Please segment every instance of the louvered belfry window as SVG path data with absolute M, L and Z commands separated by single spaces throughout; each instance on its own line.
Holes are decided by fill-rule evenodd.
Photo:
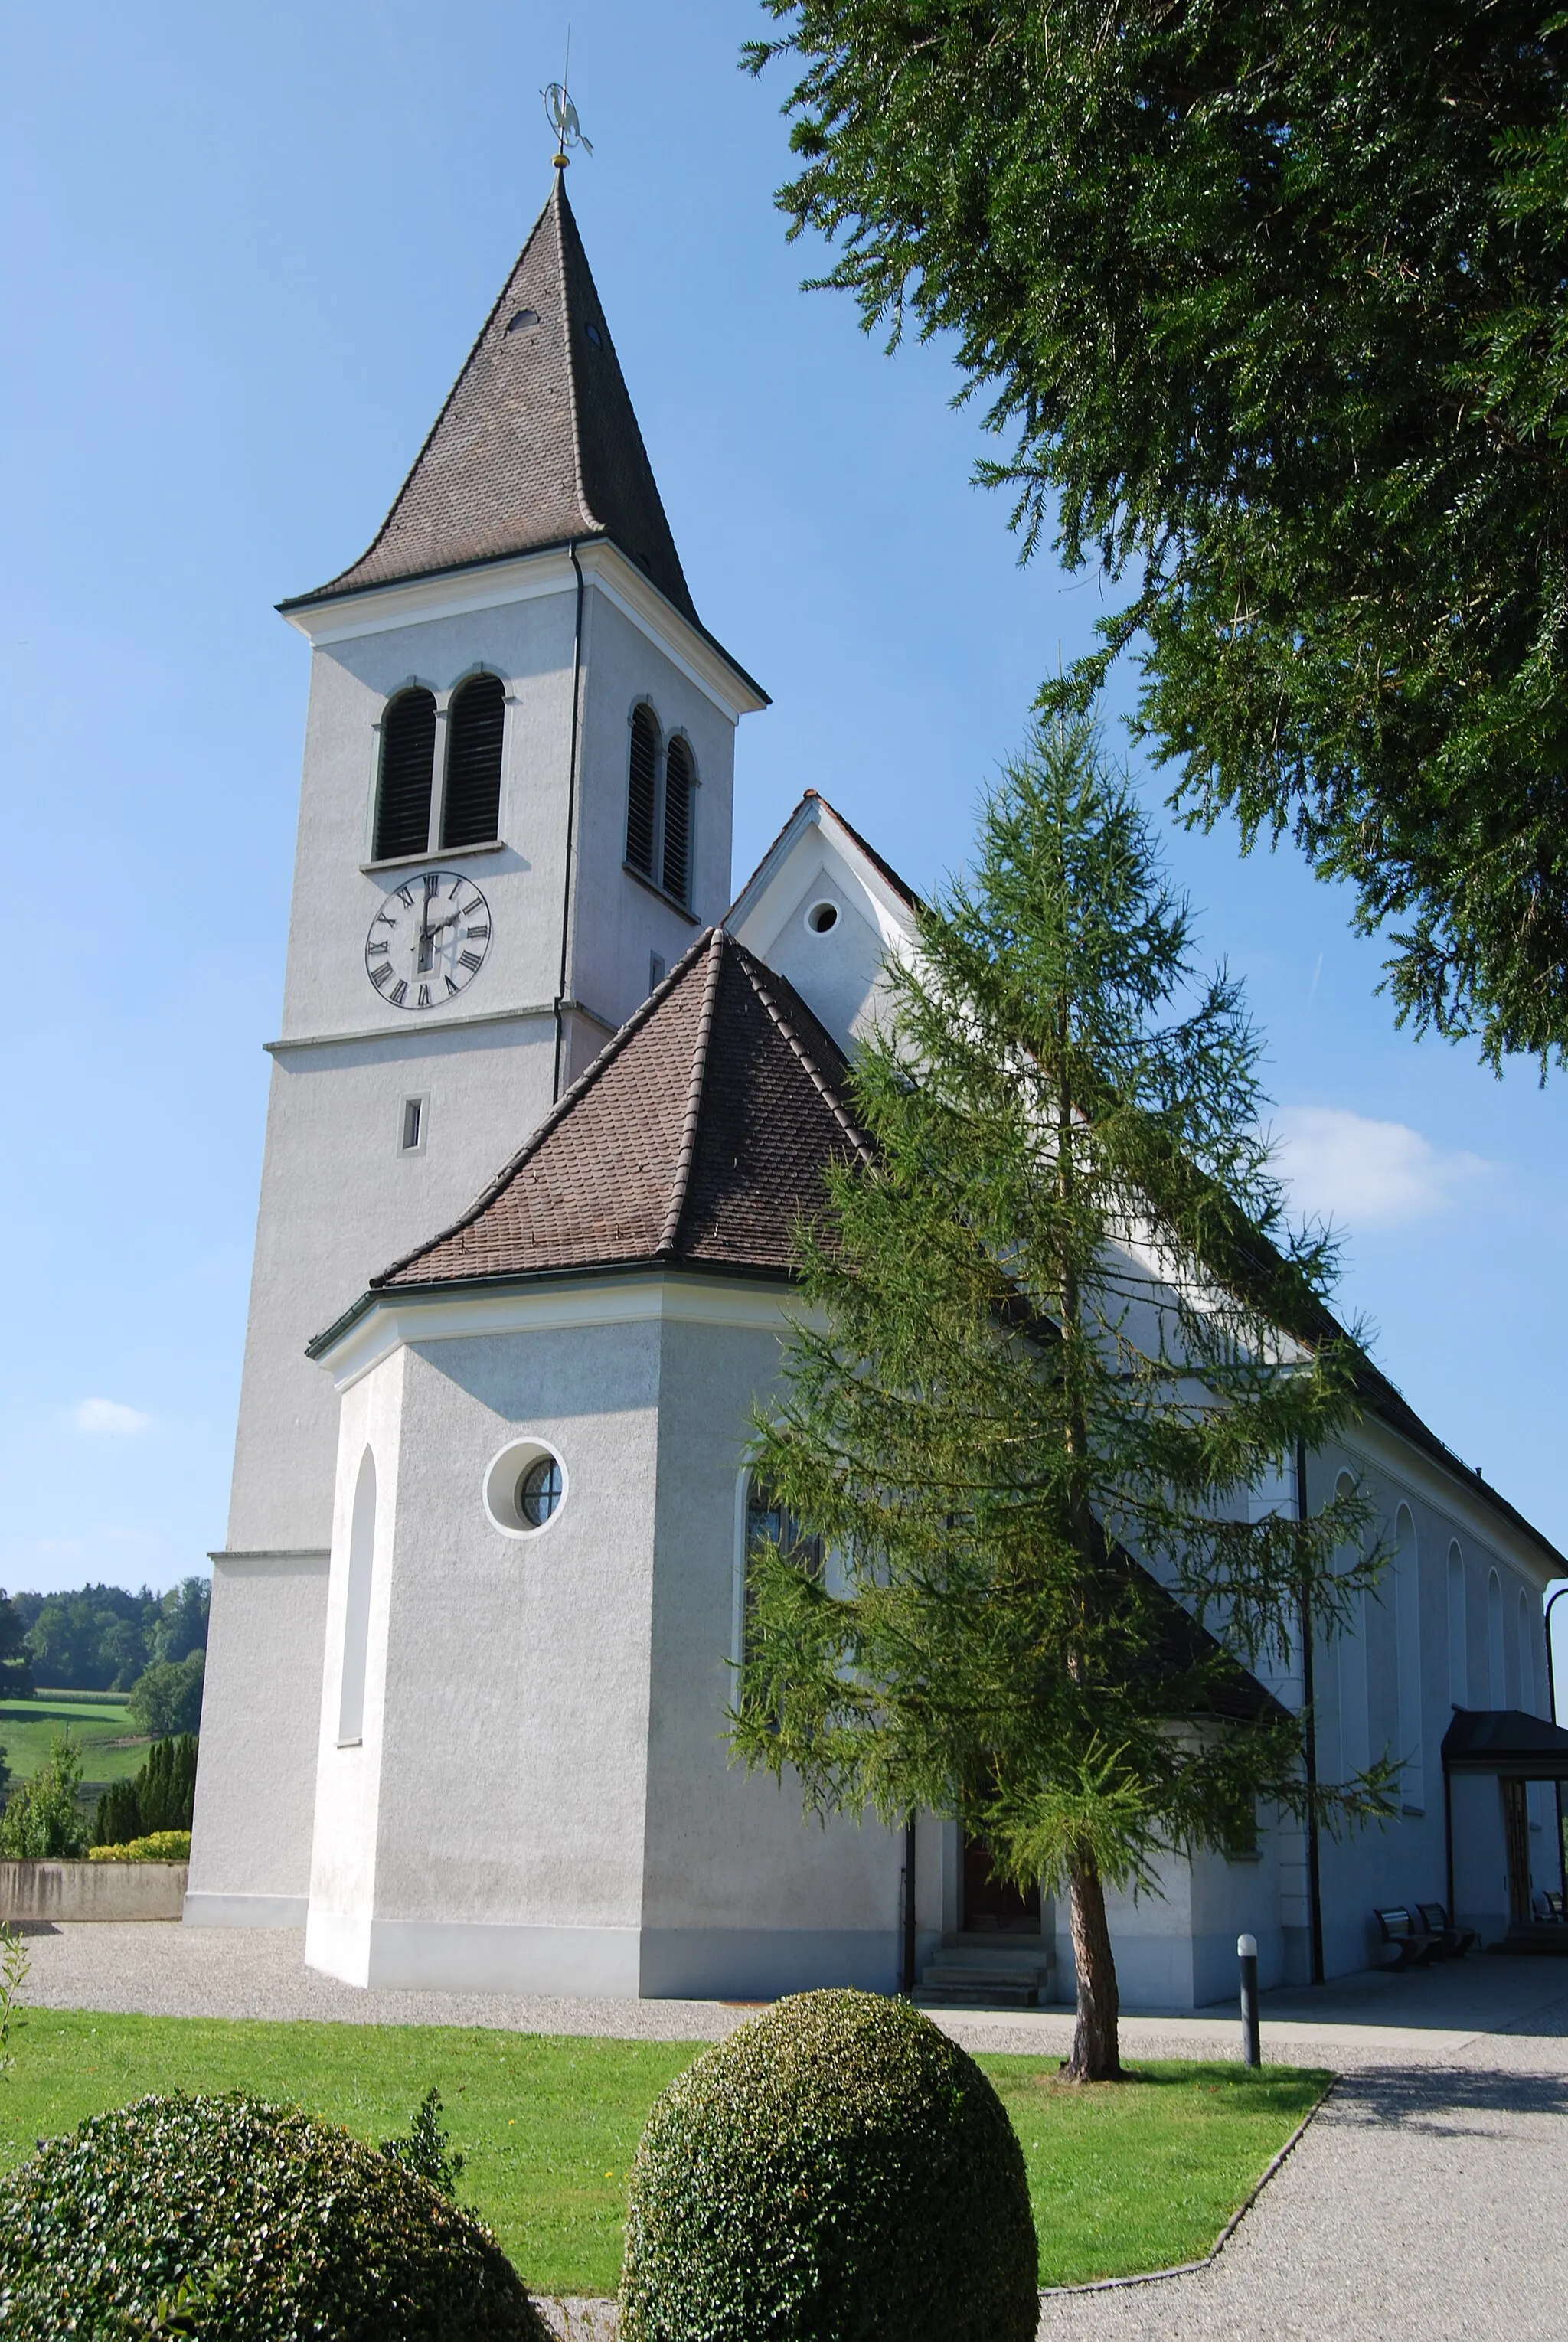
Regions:
M 428 851 L 436 721 L 435 701 L 430 691 L 418 686 L 401 693 L 388 706 L 382 722 L 380 766 L 373 858 L 383 861 Z
M 684 740 L 678 736 L 671 739 L 666 752 L 664 820 L 663 884 L 666 892 L 684 905 L 689 892 L 693 768 L 689 747 Z
M 442 845 L 447 850 L 490 842 L 498 836 L 505 699 L 504 686 L 495 675 L 479 673 L 464 683 L 454 696 L 449 715 Z
M 639 705 L 632 714 L 625 856 L 627 863 L 651 878 L 654 876 L 655 806 L 658 750 L 658 731 L 653 714 L 645 705 Z

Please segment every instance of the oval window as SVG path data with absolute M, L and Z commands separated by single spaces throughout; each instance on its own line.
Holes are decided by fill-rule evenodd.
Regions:
M 838 922 L 839 913 L 837 905 L 834 901 L 824 899 L 814 904 L 806 914 L 806 922 L 809 931 L 823 936 L 832 931 Z
M 562 1458 L 542 1437 L 524 1434 L 511 1440 L 492 1460 L 485 1472 L 482 1490 L 484 1509 L 492 1526 L 505 1536 L 520 1538 L 536 1536 L 549 1528 L 560 1514 L 567 1491 L 567 1476 Z
M 559 1462 L 552 1456 L 542 1456 L 528 1466 L 520 1476 L 515 1494 L 516 1509 L 524 1522 L 533 1528 L 542 1527 L 552 1516 L 559 1506 L 562 1491 L 562 1480 Z

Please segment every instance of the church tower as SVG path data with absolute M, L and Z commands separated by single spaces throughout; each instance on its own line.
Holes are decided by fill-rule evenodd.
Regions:
M 313 653 L 281 1034 L 267 1045 L 273 1067 L 227 1544 L 216 1556 L 189 1916 L 210 1924 L 304 1924 L 336 1440 L 337 1396 L 305 1349 L 388 1264 L 450 1221 L 470 1202 L 729 898 L 734 728 L 767 697 L 701 624 L 690 596 L 558 167 L 552 194 L 377 536 L 363 556 L 328 584 L 280 606 Z

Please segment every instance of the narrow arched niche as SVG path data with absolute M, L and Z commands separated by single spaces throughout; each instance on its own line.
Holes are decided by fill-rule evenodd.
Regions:
M 363 1456 L 355 1486 L 352 1515 L 345 1611 L 337 1739 L 339 1746 L 358 1745 L 363 1737 L 376 1524 L 376 1472 L 373 1455 L 368 1446 Z

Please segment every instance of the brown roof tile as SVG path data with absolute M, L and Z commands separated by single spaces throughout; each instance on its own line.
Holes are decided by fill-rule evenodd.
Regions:
M 371 1281 L 375 1291 L 573 1268 L 663 1261 L 788 1275 L 794 1226 L 822 1207 L 824 1167 L 864 1147 L 844 1105 L 844 1058 L 795 992 L 721 928 L 703 936 L 557 1106 L 526 1145 L 459 1223 Z
M 607 537 L 633 560 L 681 614 L 696 625 L 696 616 L 559 170 L 552 194 L 375 540 L 360 560 L 325 586 L 284 606 L 286 609 L 348 592 L 579 540 Z

